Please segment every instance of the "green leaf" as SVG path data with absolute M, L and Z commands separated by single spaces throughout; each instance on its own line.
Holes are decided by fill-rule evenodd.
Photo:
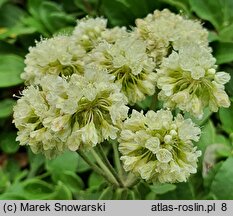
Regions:
M 209 172 L 207 174 L 204 178 L 204 184 L 205 188 L 210 189 L 210 188 L 215 177 L 222 165 L 224 161 L 222 161 L 214 165 L 214 167 L 210 168 Z
M 104 14 L 109 20 L 110 24 L 113 26 L 121 26 L 126 25 L 124 26 L 134 25 L 135 21 L 135 19 L 140 17 L 144 17 L 150 12 L 157 8 L 158 10 L 158 6 L 162 3 L 158 1 L 146 0 L 142 1 L 128 0 L 110 0 L 112 1 L 106 0 L 102 0 L 102 6 L 101 8 Z
M 5 39 L 9 37 L 11 38 L 15 38 L 19 36 L 20 35 L 28 34 L 32 34 L 32 33 L 36 32 L 37 29 L 35 27 L 31 26 L 25 26 L 23 22 L 18 24 L 17 24 L 14 26 L 8 29 L 4 32 L 1 34 L 0 35 L 0 39 Z M 26 19 L 21 19 L 24 20 Z
M 27 199 L 23 194 L 11 193 L 4 193 L 0 195 L 0 200 L 26 200 Z
M 204 152 L 207 146 L 213 144 L 215 141 L 216 133 L 215 128 L 212 122 L 209 120 L 203 127 L 200 139 L 197 144 L 198 148 Z
M 167 192 L 167 193 L 160 194 L 156 195 L 158 196 L 158 199 L 173 200 L 180 200 L 195 199 L 194 188 L 190 181 L 185 183 L 180 183 L 176 184 L 176 190 L 172 190 Z
M 59 29 L 65 27 L 67 25 L 72 23 L 76 21 L 74 19 L 71 15 L 65 14 L 59 6 L 59 5 L 53 2 L 43 1 L 41 4 L 39 9 L 40 19 L 42 22 L 51 33 L 55 32 Z
M 70 191 L 66 185 L 59 181 L 55 188 L 50 184 L 49 184 L 46 182 L 35 178 L 23 182 L 23 193 L 26 198 L 30 200 L 39 200 L 37 199 L 46 200 L 70 200 L 72 197 L 72 195 Z
M 28 178 L 34 177 L 36 174 L 38 170 L 45 162 L 45 157 L 41 154 L 34 154 L 30 149 L 29 147 L 28 149 L 28 153 L 30 168 L 28 175 Z
M 26 14 L 22 9 L 17 6 L 13 4 L 7 3 L 8 4 L 4 4 L 0 9 L 0 26 L 2 27 L 6 27 L 8 28 L 13 26 L 19 23 L 20 19 Z
M 0 7 L 8 1 L 9 0 L 0 0 Z
M 98 199 L 101 200 L 111 200 L 113 196 L 113 187 L 109 186 L 110 187 L 105 188 L 101 194 Z
M 214 49 L 214 56 L 215 56 L 217 60 L 217 64 L 221 64 L 228 63 L 232 61 L 233 61 L 233 54 L 232 56 L 233 50 L 233 42 L 219 42 L 215 44 Z
M 186 14 L 190 14 L 190 9 L 189 0 L 162 0 L 162 2 L 164 2 L 173 6 L 178 10 L 184 11 Z
M 112 1 L 106 0 L 102 0 L 102 8 L 103 12 L 108 19 L 110 24 L 113 26 L 117 26 L 132 25 L 134 22 L 135 17 L 134 16 L 130 10 L 123 1 L 111 0 Z
M 202 173 L 204 177 L 208 174 L 210 167 L 212 167 L 220 160 L 218 159 L 226 158 L 231 155 L 231 147 L 228 145 L 219 143 L 215 143 L 208 146 L 207 147 L 203 156 L 203 160 L 202 165 L 203 163 L 202 169 Z
M 172 191 L 176 189 L 176 185 L 172 184 L 168 184 L 164 183 L 166 184 L 155 184 L 151 186 L 150 187 L 151 191 L 152 191 L 156 194 L 162 194 L 166 193 L 170 191 Z
M 116 188 L 113 194 L 112 200 L 113 199 L 114 200 L 126 200 L 128 195 L 129 190 L 126 188 Z
M 1 167 L 0 168 L 0 177 L 1 175 L 0 182 L 0 194 L 6 189 L 4 188 L 8 188 L 6 187 L 10 184 L 8 175 L 3 171 Z
M 77 169 L 78 163 L 78 156 L 76 152 L 66 151 L 66 152 L 59 156 L 54 159 L 46 161 L 46 168 L 52 175 L 53 180 L 56 181 L 58 178 L 59 180 L 60 175 L 66 171 L 74 172 L 75 173 Z
M 233 42 L 233 24 L 230 25 L 220 30 L 219 35 L 219 40 L 223 42 Z
M 23 186 L 24 194 L 27 198 L 28 199 L 46 199 L 54 191 L 53 186 L 49 184 L 44 181 L 35 178 L 33 179 L 28 180 L 24 182 L 23 181 Z
M 72 193 L 76 193 L 80 190 L 84 188 L 84 184 L 81 178 L 76 174 L 70 171 L 64 171 L 60 176 L 59 178 L 61 182 L 62 181 Z
M 223 130 L 224 130 L 229 134 L 231 134 L 233 131 L 233 105 L 231 102 L 231 106 L 228 108 L 220 108 L 219 112 L 220 122 L 221 120 Z
M 219 169 L 215 177 L 211 186 L 211 191 L 217 198 L 218 199 L 226 200 L 233 199 L 233 186 L 232 188 L 233 182 L 233 168 L 232 170 L 233 162 L 233 157 L 229 157 L 222 165 Z
M 19 147 L 19 142 L 16 141 L 16 132 L 7 131 L 7 132 L 2 133 L 0 136 L 0 146 L 3 152 L 7 153 L 8 154 L 12 154 L 18 151 Z
M 15 105 L 15 101 L 12 99 L 3 99 L 5 100 L 1 100 L 0 103 L 0 118 L 5 118 L 11 115 L 13 111 L 13 106 Z
M 91 189 L 91 187 L 98 188 L 104 181 L 105 183 L 105 181 L 102 176 L 99 175 L 94 172 L 93 171 L 88 179 L 88 185 Z
M 71 200 L 72 198 L 72 194 L 71 192 L 65 184 L 59 181 L 57 186 L 55 188 L 55 192 L 53 194 L 52 193 L 50 197 L 48 197 L 48 199 L 57 200 Z
M 14 160 L 16 159 L 11 159 L 11 158 L 7 160 L 7 164 L 5 168 L 4 166 L 4 170 L 6 171 L 10 181 L 13 182 L 20 172 L 20 167 L 18 161 Z
M 20 77 L 20 75 L 23 71 L 24 65 L 23 60 L 24 59 L 19 56 L 11 54 L 7 54 L 9 55 L 0 55 L 0 88 L 3 87 L 5 87 L 14 86 L 22 83 L 23 81 Z
M 46 36 L 51 35 L 51 33 L 57 32 L 59 29 L 75 24 L 75 20 L 73 16 L 65 13 L 60 6 L 60 5 L 54 2 L 48 1 L 40 1 L 36 0 L 34 1 L 32 0 L 28 2 L 29 13 L 30 12 L 32 16 L 33 17 L 27 17 L 27 18 L 23 20 L 23 23 L 35 28 L 41 33 Z
M 87 171 L 91 169 L 89 165 L 78 155 L 77 157 L 78 159 L 77 171 L 78 173 L 82 173 Z M 93 163 L 95 161 L 94 157 L 90 154 L 88 155 L 89 161 L 90 159 Z
M 227 26 L 231 24 L 233 20 L 233 12 L 232 14 L 233 8 L 233 1 L 231 0 L 204 0 L 206 1 L 200 0 L 189 0 L 192 9 L 199 17 L 212 23 L 212 24 L 218 31 Z
M 146 200 L 153 200 L 157 199 L 157 198 L 156 194 L 152 191 L 153 192 L 149 192 L 146 197 Z

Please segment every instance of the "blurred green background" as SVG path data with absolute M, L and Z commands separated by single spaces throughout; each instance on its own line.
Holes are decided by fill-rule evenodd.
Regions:
M 35 46 L 35 40 L 63 33 L 69 34 L 76 24 L 76 20 L 88 15 L 93 17 L 100 16 L 107 18 L 109 27 L 126 25 L 129 30 L 134 24 L 135 19 L 144 17 L 155 10 L 167 8 L 176 13 L 180 13 L 189 18 L 200 20 L 209 31 L 209 40 L 220 71 L 226 71 L 233 77 L 233 0 L 59 0 L 55 1 L 49 0 L 42 1 L 38 0 L 0 0 L 0 199 L 117 199 L 112 189 L 106 188 L 106 184 L 101 177 L 91 171 L 86 163 L 73 152 L 67 152 L 63 155 L 51 161 L 46 160 L 42 155 L 34 155 L 27 147 L 21 147 L 15 140 L 17 131 L 12 123 L 12 109 L 17 99 L 13 95 L 19 95 L 24 88 L 23 81 L 20 77 L 24 67 L 24 57 L 27 53 L 29 46 Z M 199 165 L 198 173 L 190 178 L 187 183 L 155 185 L 149 185 L 142 182 L 134 188 L 128 191 L 128 199 L 233 199 L 233 153 L 232 149 L 233 135 L 233 105 L 228 109 L 221 109 L 217 114 L 206 111 L 204 120 L 196 122 L 202 127 L 202 134 L 198 146 L 203 152 Z M 227 93 L 233 99 L 233 78 L 226 86 Z M 148 109 L 148 101 L 146 100 L 137 105 Z

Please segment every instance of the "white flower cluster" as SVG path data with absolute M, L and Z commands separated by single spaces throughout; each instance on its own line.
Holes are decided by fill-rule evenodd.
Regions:
M 202 45 L 206 47 L 208 46 L 208 32 L 203 28 L 199 22 L 187 19 L 180 15 L 177 15 L 171 12 L 167 9 L 160 11 L 156 10 L 153 14 L 148 14 L 146 18 L 136 20 L 136 26 L 135 31 L 136 35 L 146 41 L 147 45 L 148 54 L 153 57 L 157 64 L 159 64 L 162 62 L 162 58 L 167 56 L 169 54 L 169 50 L 178 50 L 186 43 L 190 43 L 194 42 Z
M 92 50 L 91 54 L 89 56 L 89 62 L 92 64 L 98 65 L 102 68 L 107 69 L 107 71 L 115 76 L 115 82 L 122 84 L 122 92 L 126 95 L 128 99 L 130 104 L 133 104 L 144 99 L 145 99 L 146 95 L 153 95 L 155 91 L 156 77 L 156 73 L 154 73 L 155 64 L 152 59 L 147 56 L 146 51 L 146 46 L 143 41 L 130 36 L 117 40 L 115 44 L 103 43 L 99 44 L 96 48 Z
M 210 50 L 202 47 L 196 44 L 190 44 L 185 46 L 184 46 L 177 52 L 173 51 L 169 56 L 163 60 L 160 69 L 157 70 L 158 74 L 157 86 L 161 89 L 159 94 L 159 98 L 164 101 L 164 105 L 167 107 L 173 108 L 177 107 L 182 110 L 189 112 L 198 118 L 202 118 L 204 108 L 208 106 L 210 110 L 216 112 L 219 107 L 230 107 L 230 102 L 228 96 L 224 90 L 224 84 L 230 80 L 230 75 L 224 72 L 216 72 L 215 58 L 211 55 Z
M 23 91 L 23 95 L 18 101 L 14 109 L 14 123 L 19 130 L 17 139 L 23 145 L 29 145 L 34 153 L 42 152 L 49 158 L 61 153 L 67 148 L 74 151 L 80 148 L 89 148 L 105 140 L 116 138 L 122 122 L 127 116 L 128 110 L 126 97 L 120 92 L 120 88 L 117 84 L 113 83 L 113 77 L 107 73 L 93 68 L 86 68 L 83 75 L 73 74 L 67 79 L 54 75 L 46 75 L 42 78 L 40 86 L 37 88 L 30 86 Z
M 85 18 L 79 21 L 71 35 L 60 35 L 37 42 L 35 47 L 30 48 L 25 60 L 26 67 L 22 76 L 28 86 L 23 92 L 14 109 L 14 122 L 19 131 L 17 139 L 23 145 L 29 145 L 34 153 L 41 152 L 49 158 L 53 157 L 67 149 L 74 151 L 81 149 L 89 149 L 102 142 L 109 139 L 118 139 L 124 167 L 126 171 L 132 171 L 148 181 L 169 182 L 179 182 L 186 181 L 190 174 L 196 172 L 198 158 L 201 154 L 192 143 L 198 141 L 201 130 L 189 119 L 184 119 L 180 113 L 174 119 L 170 110 L 148 111 L 145 115 L 134 110 L 131 117 L 127 118 L 128 109 L 127 104 L 132 105 L 143 100 L 147 97 L 158 93 L 158 98 L 162 100 L 165 108 L 173 109 L 178 108 L 182 111 L 188 112 L 198 118 L 202 117 L 204 108 L 209 107 L 211 111 L 216 112 L 219 107 L 227 107 L 231 104 L 224 88 L 224 84 L 228 82 L 230 78 L 229 74 L 222 72 L 217 72 L 216 59 L 211 55 L 211 50 L 208 46 L 208 33 L 198 21 L 189 20 L 181 15 L 177 15 L 166 9 L 162 11 L 156 11 L 145 18 L 136 20 L 136 27 L 129 31 L 124 27 L 107 28 L 107 20 L 103 18 Z
M 191 173 L 196 173 L 197 167 L 197 162 L 198 158 L 201 154 L 193 145 L 192 141 L 198 141 L 201 132 L 199 127 L 195 126 L 191 119 L 185 119 L 179 114 L 173 121 L 173 116 L 171 112 L 167 110 L 160 110 L 156 112 L 152 111 L 148 111 L 146 115 L 133 110 L 131 117 L 125 121 L 120 135 L 119 142 L 120 142 L 119 149 L 123 156 L 121 157 L 126 171 L 131 171 L 148 181 L 164 183 L 168 182 L 172 183 L 177 182 L 182 182 L 187 180 Z
M 79 74 L 83 72 L 83 68 L 84 64 L 83 59 L 85 55 L 85 50 L 80 46 L 75 44 L 74 40 L 67 36 L 58 36 L 48 39 L 42 40 L 41 42 L 37 42 L 35 47 L 30 47 L 29 52 L 26 56 L 25 63 L 26 67 L 25 68 L 24 73 L 22 73 L 21 78 L 25 80 L 27 84 L 39 84 L 41 79 L 47 74 L 50 74 L 62 76 L 68 76 L 74 73 Z

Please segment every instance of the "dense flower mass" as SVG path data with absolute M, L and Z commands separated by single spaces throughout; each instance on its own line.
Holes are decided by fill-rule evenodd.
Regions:
M 152 111 L 148 111 L 146 115 L 133 110 L 131 117 L 126 120 L 123 125 L 119 140 L 119 149 L 122 154 L 121 160 L 123 161 L 124 169 L 127 171 L 131 171 L 147 181 L 164 183 L 165 182 L 182 182 L 187 180 L 191 173 L 196 173 L 198 157 L 202 154 L 193 145 L 193 141 L 198 142 L 201 131 L 190 119 L 185 119 L 179 114 L 174 120 L 172 113 L 167 110 L 160 110 L 156 112 Z
M 198 118 L 202 118 L 204 109 L 208 108 L 215 113 L 219 107 L 229 107 L 230 103 L 228 96 L 225 91 L 224 86 L 230 79 L 230 75 L 222 71 L 217 71 L 216 61 L 208 44 L 208 32 L 202 27 L 201 22 L 190 20 L 181 15 L 177 15 L 166 9 L 162 11 L 156 11 L 144 18 L 136 20 L 136 26 L 130 31 L 123 27 L 107 28 L 107 20 L 103 18 L 92 18 L 86 17 L 78 21 L 71 35 L 59 35 L 37 42 L 35 47 L 30 47 L 25 60 L 26 67 L 21 77 L 25 80 L 27 87 L 23 92 L 14 109 L 14 123 L 18 130 L 17 140 L 23 145 L 29 145 L 34 153 L 42 153 L 48 158 L 52 158 L 68 149 L 72 151 L 81 150 L 89 150 L 105 140 L 115 139 L 119 141 L 119 150 L 122 154 L 121 158 L 125 170 L 132 172 L 149 182 L 171 183 L 186 181 L 191 173 L 196 173 L 198 157 L 202 154 L 193 144 L 199 140 L 201 129 L 193 123 L 191 119 L 184 119 L 180 113 L 174 118 L 171 110 L 187 112 Z M 155 100 L 157 96 L 167 110 L 149 111 L 145 114 L 134 110 L 145 104 L 146 107 L 158 107 Z M 98 155 L 101 151 L 101 146 L 98 152 L 92 151 L 99 166 L 105 171 L 109 168 L 98 161 Z M 118 180 L 113 172 L 109 179 L 114 182 Z M 128 118 L 128 104 L 133 112 Z M 147 100 L 137 103 L 153 95 L 153 101 Z M 119 180 L 119 185 L 125 185 Z
M 45 92 L 41 91 L 37 88 L 30 86 L 22 92 L 22 96 L 17 102 L 17 106 L 14 107 L 14 121 L 15 125 L 19 131 L 18 132 L 17 140 L 19 141 L 21 145 L 29 145 L 34 153 L 38 153 L 42 152 L 46 157 L 50 158 L 62 152 L 66 149 L 65 144 L 67 137 L 71 131 L 69 124 L 71 120 L 69 116 L 65 115 L 60 115 L 59 110 L 51 107 L 46 99 L 46 95 Z M 63 119 L 65 127 L 61 130 L 56 130 L 54 126 L 55 126 L 58 119 Z M 54 119 L 51 125 L 47 123 L 49 119 Z
M 107 69 L 107 71 L 115 76 L 115 82 L 122 84 L 122 91 L 127 97 L 130 103 L 133 104 L 144 99 L 148 95 L 153 95 L 155 91 L 156 74 L 154 72 L 155 65 L 151 58 L 148 57 L 146 53 L 146 46 L 144 42 L 134 37 L 129 36 L 116 41 L 115 44 L 104 43 L 100 43 L 92 52 L 89 57 L 89 62 L 96 64 L 101 67 Z
M 90 148 L 103 141 L 110 138 L 115 139 L 117 135 L 121 121 L 127 117 L 128 108 L 125 105 L 127 101 L 124 95 L 120 92 L 120 87 L 112 82 L 113 77 L 105 72 L 90 68 L 86 68 L 83 75 L 73 74 L 67 79 L 58 76 L 48 75 L 43 78 L 39 88 L 30 87 L 23 91 L 23 95 L 14 110 L 14 121 L 16 126 L 19 130 L 18 135 L 18 139 L 22 145 L 28 144 L 35 153 L 42 152 L 49 158 L 61 152 L 66 148 L 74 151 L 80 148 Z
M 198 21 L 189 20 L 182 16 L 174 14 L 167 9 L 161 11 L 155 10 L 153 14 L 148 14 L 146 18 L 142 19 L 137 19 L 136 24 L 135 33 L 147 43 L 148 54 L 153 57 L 156 63 L 159 64 L 162 62 L 162 58 L 168 55 L 171 49 L 179 50 L 185 43 L 197 43 L 207 47 L 208 45 L 208 32 L 201 25 Z
M 102 41 L 106 41 L 110 43 L 114 43 L 118 38 L 121 38 L 127 35 L 127 32 L 125 27 L 120 28 L 116 27 L 112 29 L 108 29 L 107 26 L 107 20 L 103 18 L 87 18 L 87 17 L 79 21 L 76 27 L 73 32 L 73 37 L 77 44 L 81 45 L 87 52 L 91 51 L 97 45 Z
M 203 114 L 203 109 L 208 106 L 210 110 L 216 112 L 219 107 L 229 107 L 230 103 L 228 96 L 224 90 L 224 84 L 229 81 L 230 75 L 224 72 L 216 72 L 215 58 L 211 54 L 210 50 L 207 49 L 195 44 L 188 44 L 177 52 L 173 51 L 169 57 L 164 59 L 160 69 L 158 69 L 158 75 L 157 86 L 162 90 L 159 94 L 159 98 L 164 101 L 164 106 L 172 108 L 177 107 L 192 114 L 200 119 Z
M 83 72 L 83 67 L 84 65 L 83 58 L 85 54 L 85 50 L 80 46 L 75 44 L 73 40 L 68 36 L 56 36 L 49 39 L 42 40 L 41 42 L 37 42 L 35 47 L 30 47 L 29 52 L 26 56 L 25 62 L 26 66 L 24 72 L 21 76 L 26 82 L 28 84 L 39 84 L 41 79 L 47 74 L 50 74 L 62 76 L 68 76 L 74 73 L 78 74 Z

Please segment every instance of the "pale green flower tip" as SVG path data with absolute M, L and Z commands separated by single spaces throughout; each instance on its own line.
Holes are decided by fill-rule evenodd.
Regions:
M 131 117 L 124 121 L 121 134 L 118 140 L 119 142 L 119 151 L 121 152 L 123 165 L 126 171 L 130 171 L 149 182 L 159 182 L 163 183 L 168 182 L 179 182 L 186 181 L 190 174 L 196 172 L 198 158 L 200 155 L 200 151 L 196 151 L 196 147 L 193 147 L 192 141 L 198 142 L 201 133 L 200 128 L 195 125 L 190 119 L 184 119 L 182 115 L 179 115 L 173 119 L 172 113 L 168 110 L 150 111 L 144 116 L 143 114 L 133 110 Z

